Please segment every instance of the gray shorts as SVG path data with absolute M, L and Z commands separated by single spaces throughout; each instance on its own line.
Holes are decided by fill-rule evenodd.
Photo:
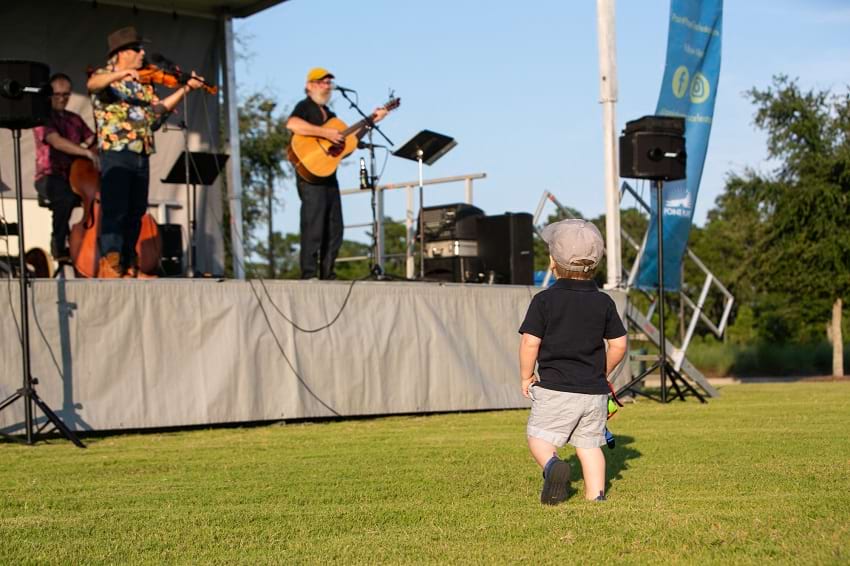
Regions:
M 532 406 L 527 426 L 527 436 L 544 440 L 558 447 L 568 443 L 577 448 L 596 448 L 605 444 L 604 431 L 607 419 L 607 394 L 586 394 L 556 391 L 537 386 L 528 388 L 532 398 Z

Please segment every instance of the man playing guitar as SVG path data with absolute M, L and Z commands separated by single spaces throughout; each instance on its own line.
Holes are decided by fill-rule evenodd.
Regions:
M 335 168 L 326 176 L 311 175 L 296 165 L 297 176 L 296 185 L 301 202 L 300 221 L 301 248 L 300 253 L 301 278 L 335 279 L 335 261 L 343 240 L 343 224 L 340 193 Z M 346 144 L 346 135 L 339 130 L 324 124 L 336 116 L 327 106 L 334 86 L 332 73 L 322 68 L 314 68 L 308 71 L 305 90 L 307 96 L 296 105 L 287 121 L 286 126 L 293 134 L 327 140 L 337 147 Z M 370 119 L 373 124 L 382 120 L 389 111 L 384 107 L 375 109 Z M 370 126 L 366 121 L 362 127 L 352 132 L 357 138 L 362 137 Z

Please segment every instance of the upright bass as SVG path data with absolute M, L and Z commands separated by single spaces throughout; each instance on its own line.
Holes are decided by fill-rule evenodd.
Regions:
M 98 244 L 101 224 L 100 189 L 100 173 L 89 159 L 77 159 L 72 163 L 69 179 L 72 189 L 82 200 L 83 218 L 71 227 L 69 238 L 70 254 L 74 268 L 78 276 L 90 278 L 97 277 L 100 255 Z M 135 248 L 140 273 L 151 275 L 156 275 L 159 269 L 162 252 L 162 239 L 156 222 L 150 214 L 146 212 L 141 221 L 141 230 Z

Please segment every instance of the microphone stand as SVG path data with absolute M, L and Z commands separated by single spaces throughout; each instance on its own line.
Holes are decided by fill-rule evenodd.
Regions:
M 354 109 L 365 119 L 369 142 L 368 147 L 370 159 L 370 173 L 368 181 L 368 187 L 371 192 L 372 224 L 373 228 L 372 235 L 372 244 L 373 262 L 369 273 L 377 279 L 384 279 L 383 260 L 383 229 L 379 230 L 377 198 L 377 185 L 378 181 L 376 168 L 375 147 L 373 143 L 373 131 L 377 131 L 391 146 L 394 144 L 373 121 L 370 115 L 366 115 L 354 101 L 350 99 L 345 89 L 335 89 L 348 101 L 349 107 Z M 383 208 L 381 204 L 379 213 L 383 216 Z

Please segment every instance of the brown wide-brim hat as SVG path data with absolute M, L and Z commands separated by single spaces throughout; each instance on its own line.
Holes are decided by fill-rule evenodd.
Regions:
M 107 37 L 108 49 L 107 57 L 110 57 L 123 48 L 133 45 L 144 43 L 150 43 L 150 41 L 139 34 L 133 25 L 116 30 Z

